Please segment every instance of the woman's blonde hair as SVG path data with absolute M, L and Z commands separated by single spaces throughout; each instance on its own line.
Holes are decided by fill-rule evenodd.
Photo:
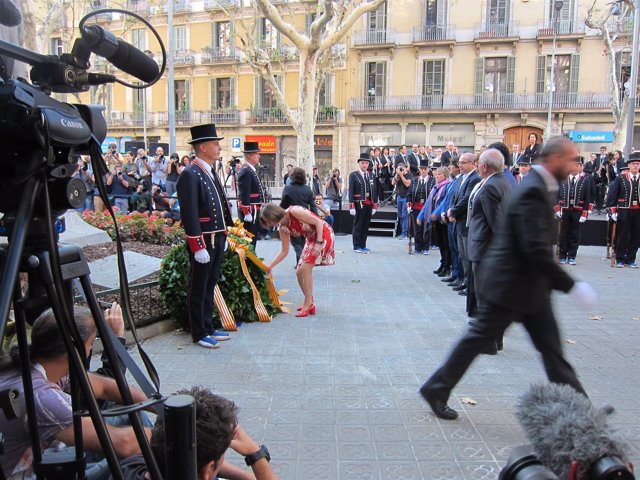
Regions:
M 273 203 L 268 203 L 261 209 L 260 214 L 260 222 L 264 228 L 268 228 L 273 225 L 278 224 L 282 219 L 286 212 L 283 208 Z

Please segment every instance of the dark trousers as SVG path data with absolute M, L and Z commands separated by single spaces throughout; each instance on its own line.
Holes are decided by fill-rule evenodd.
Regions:
M 214 327 L 212 318 L 214 305 L 214 289 L 220 274 L 221 266 L 225 255 L 224 251 L 226 236 L 222 233 L 217 233 L 212 247 L 210 236 L 205 235 L 205 241 L 210 258 L 210 262 L 203 264 L 196 262 L 193 253 L 189 252 L 190 272 L 187 294 L 187 325 L 191 333 L 194 342 L 214 332 Z
M 572 258 L 572 259 L 576 257 L 580 240 L 580 229 L 581 225 L 579 222 L 582 211 L 576 210 L 569 210 L 563 209 L 560 229 L 559 248 L 560 259 Z
M 478 321 L 469 327 L 468 331 L 457 343 L 444 363 L 425 383 L 423 388 L 429 391 L 434 398 L 445 401 L 449 398 L 451 392 L 464 375 L 477 356 L 493 348 L 496 337 L 514 322 L 522 323 L 529 335 L 535 347 L 541 355 L 544 367 L 548 378 L 551 382 L 569 385 L 579 392 L 586 394 L 574 370 L 564 357 L 557 323 L 553 315 L 549 297 L 538 301 L 538 308 L 525 314 L 485 302 L 479 313 Z
M 431 222 L 432 231 L 432 235 L 435 236 L 435 243 L 438 245 L 441 257 L 440 264 L 446 270 L 450 269 L 451 265 L 451 252 L 449 248 L 448 237 L 448 229 L 446 224 L 443 224 L 437 221 Z
M 253 221 L 249 222 L 243 220 L 244 229 L 252 234 L 253 234 L 252 243 L 254 250 L 257 244 L 258 239 L 258 235 L 260 231 L 259 224 L 259 212 L 256 212 L 253 216 Z M 244 220 L 244 215 L 241 216 Z
M 477 297 L 475 283 L 475 275 L 474 275 L 477 270 L 479 263 L 469 261 L 469 271 L 467 274 L 467 292 L 466 311 L 469 316 L 474 318 L 478 316 L 478 309 L 479 303 Z
M 596 205 L 596 211 L 600 211 L 604 209 L 604 203 L 605 193 L 608 187 L 604 184 L 600 183 L 596 185 L 596 197 L 595 201 Z
M 640 210 L 634 210 L 630 209 L 618 208 L 618 212 L 615 253 L 617 262 L 622 262 L 626 264 L 630 264 L 635 262 L 638 249 L 640 246 Z
M 460 278 L 460 270 L 461 270 L 459 253 L 457 245 L 457 241 L 455 231 L 455 223 L 448 223 L 447 226 L 448 238 L 448 242 L 451 258 L 451 276 L 458 278 Z
M 352 233 L 353 247 L 355 249 L 359 249 L 366 248 L 366 243 L 368 235 L 368 231 L 372 215 L 372 205 L 364 205 L 361 207 L 356 206 L 356 212 L 354 220 Z
M 460 269 L 458 273 L 458 276 L 464 283 L 468 285 L 468 277 L 471 267 L 470 263 L 467 256 L 467 242 L 468 230 L 465 225 L 458 225 L 456 221 L 455 229 L 460 265 Z
M 419 211 L 413 209 L 410 214 L 411 218 L 410 220 L 412 228 L 410 228 L 410 234 L 412 233 L 414 237 L 415 243 L 415 249 L 416 253 L 418 253 L 429 249 L 428 241 L 428 237 L 426 236 L 425 227 L 424 223 L 418 226 L 417 219 Z

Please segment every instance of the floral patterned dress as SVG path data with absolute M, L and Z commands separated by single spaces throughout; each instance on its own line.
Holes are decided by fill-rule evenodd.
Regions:
M 280 227 L 283 231 L 294 237 L 304 237 L 306 241 L 298 264 L 309 263 L 318 266 L 331 265 L 335 264 L 335 256 L 334 245 L 335 239 L 333 230 L 327 223 L 323 221 L 323 231 L 322 235 L 323 239 L 322 249 L 319 256 L 315 256 L 313 250 L 318 236 L 316 232 L 316 226 L 305 223 L 299 220 L 291 214 L 292 210 L 294 213 L 306 210 L 302 207 L 298 206 L 291 206 L 286 210 L 289 214 L 289 225 Z

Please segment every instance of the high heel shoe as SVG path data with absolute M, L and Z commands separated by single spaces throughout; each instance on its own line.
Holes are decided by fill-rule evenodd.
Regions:
M 302 310 L 304 305 L 301 305 L 296 308 L 296 312 L 297 310 L 298 312 Z M 314 299 L 312 296 L 312 306 L 314 303 Z
M 302 309 L 296 313 L 295 317 L 306 317 L 310 315 L 315 315 L 316 313 L 316 308 L 314 304 L 312 303 L 307 310 Z

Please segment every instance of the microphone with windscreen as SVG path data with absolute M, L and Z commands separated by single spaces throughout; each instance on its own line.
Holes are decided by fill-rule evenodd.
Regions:
M 145 82 L 149 83 L 155 80 L 159 73 L 159 68 L 154 59 L 148 56 L 137 48 L 121 39 L 115 37 L 115 35 L 98 25 L 91 25 L 89 26 L 84 26 L 81 31 L 82 39 L 86 46 L 94 53 L 109 60 L 114 66 L 127 73 Z
M 20 11 L 16 5 L 10 0 L 0 0 L 0 25 L 4 25 L 10 27 L 18 26 L 22 20 L 22 16 Z

